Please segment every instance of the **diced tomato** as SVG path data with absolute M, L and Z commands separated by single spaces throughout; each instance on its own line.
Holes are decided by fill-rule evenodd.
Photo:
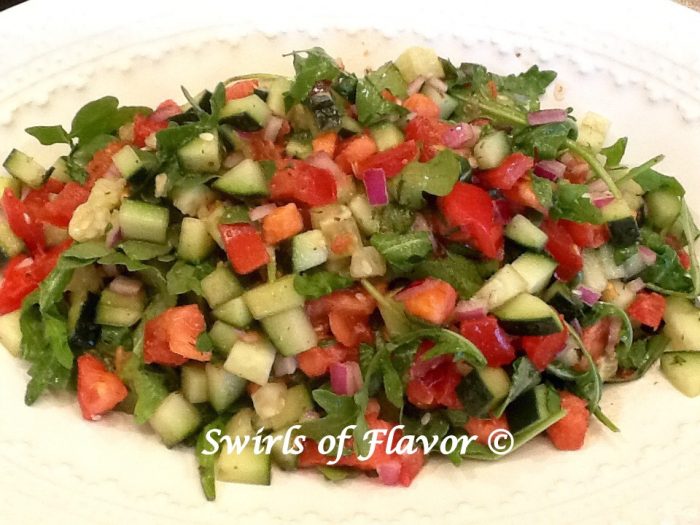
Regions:
M 406 389 L 408 400 L 418 408 L 427 409 L 439 407 L 460 408 L 461 404 L 457 397 L 456 389 L 462 378 L 452 357 L 447 354 L 426 360 L 422 359 L 425 354 L 435 344 L 428 342 L 424 342 L 416 353 L 414 360 L 409 372 L 409 379 Z
M 103 362 L 93 355 L 83 354 L 77 360 L 78 371 L 77 384 L 77 397 L 84 419 L 92 421 L 98 420 L 101 415 L 111 410 L 128 396 L 127 388 L 117 375 L 107 370 Z
M 331 158 L 334 156 L 338 141 L 338 133 L 331 131 L 317 135 L 312 141 L 312 146 L 314 153 L 321 152 L 321 151 L 327 153 Z
M 532 185 L 532 180 L 529 174 L 527 174 L 517 180 L 511 189 L 506 190 L 502 190 L 502 194 L 510 203 L 525 207 L 529 207 L 546 215 L 548 211 L 540 201 L 534 191 Z
M 196 305 L 187 305 L 168 309 L 146 323 L 144 335 L 144 363 L 156 363 L 169 366 L 178 366 L 183 364 L 189 359 L 200 361 L 209 361 L 212 353 L 199 351 L 196 345 L 198 337 L 206 330 L 206 323 L 203 315 Z
M 273 142 L 264 138 L 264 131 L 259 131 L 261 132 L 249 133 L 246 139 L 250 149 L 250 154 L 252 159 L 257 161 L 266 160 L 271 160 L 277 162 L 281 161 L 283 147 L 277 145 Z M 278 138 L 282 136 L 283 130 L 282 128 L 278 134 Z M 288 128 L 288 124 L 283 124 L 283 128 Z
M 446 132 L 450 130 L 451 126 L 447 123 L 436 119 L 431 119 L 420 116 L 417 116 L 410 121 L 405 130 L 405 136 L 406 140 L 414 140 L 421 145 L 421 150 L 420 161 L 425 162 L 431 160 L 440 150 L 444 148 L 443 138 Z
M 503 415 L 497 418 L 482 419 L 473 417 L 470 417 L 464 427 L 469 436 L 476 436 L 476 441 L 484 445 L 489 445 L 489 436 L 495 431 L 500 429 L 509 430 L 508 422 L 506 417 Z
M 407 164 L 415 160 L 418 155 L 418 148 L 415 140 L 409 140 L 398 145 L 390 149 L 376 153 L 361 162 L 357 166 L 357 170 L 356 174 L 358 178 L 362 178 L 364 173 L 367 169 L 376 168 L 383 169 L 387 178 L 391 178 L 399 174 Z
M 402 302 L 406 310 L 411 314 L 438 325 L 445 323 L 451 316 L 456 305 L 457 298 L 457 294 L 453 287 L 448 283 L 439 279 L 431 278 L 412 284 L 395 297 Z
M 350 348 L 335 344 L 331 346 L 323 347 L 315 347 L 296 355 L 299 368 L 309 377 L 319 377 L 328 374 L 330 366 L 335 363 L 342 363 L 348 361 L 357 361 L 358 357 L 358 353 L 357 348 Z
M 572 154 L 568 153 L 558 159 L 567 166 L 564 175 L 565 179 L 572 183 L 579 184 L 585 183 L 588 178 L 590 171 L 590 166 L 586 161 Z
M 597 248 L 605 244 L 609 239 L 609 231 L 605 224 L 598 225 L 587 223 L 580 223 L 562 219 L 558 221 L 560 225 L 564 227 L 575 243 L 581 248 Z
M 545 247 L 546 251 L 557 261 L 558 265 L 556 272 L 557 279 L 567 282 L 574 278 L 583 268 L 583 257 L 580 247 L 576 244 L 566 228 L 557 222 L 549 220 L 545 220 L 542 224 L 541 227 L 548 236 L 548 240 Z
M 499 224 L 496 220 L 493 200 L 485 190 L 472 184 L 461 182 L 457 182 L 448 196 L 438 198 L 438 207 L 450 226 L 458 228 L 469 237 L 471 243 L 487 257 L 491 259 L 503 259 L 503 225 Z
M 2 205 L 9 225 L 14 234 L 24 241 L 28 249 L 32 252 L 44 250 L 45 245 L 45 240 L 43 228 L 39 223 L 34 220 L 24 203 L 17 198 L 12 190 L 8 188 L 6 188 L 2 198 Z
M 225 91 L 227 101 L 243 98 L 252 95 L 258 86 L 258 80 L 254 79 L 249 79 L 236 82 L 228 86 Z
M 460 332 L 463 336 L 474 344 L 482 353 L 491 367 L 500 367 L 511 363 L 515 358 L 515 350 L 508 335 L 500 326 L 497 320 L 494 316 L 489 315 L 477 318 L 463 320 L 460 324 Z
M 37 252 L 32 257 L 21 254 L 12 258 L 4 269 L 2 279 L 0 283 L 0 315 L 14 311 L 20 308 L 24 298 L 38 288 L 40 284 L 54 268 L 62 252 L 69 247 L 73 241 L 69 240 L 44 252 Z
M 86 202 L 90 194 L 88 189 L 74 182 L 70 182 L 64 186 L 61 190 L 53 195 L 53 199 L 48 195 L 36 195 L 35 192 L 31 192 L 24 201 L 28 206 L 31 215 L 41 222 L 45 222 L 61 228 L 67 228 L 74 213 L 78 206 Z
M 627 311 L 631 318 L 642 324 L 657 330 L 663 319 L 666 305 L 666 299 L 660 294 L 653 292 L 639 292 L 630 306 L 628 307 Z
M 484 171 L 479 174 L 479 179 L 485 183 L 488 187 L 504 190 L 509 190 L 524 176 L 534 167 L 534 159 L 520 152 L 516 152 L 506 157 L 498 167 Z
M 271 181 L 270 186 L 271 197 L 273 201 L 295 202 L 308 206 L 321 206 L 334 203 L 337 199 L 337 185 L 332 173 L 324 169 L 315 167 L 301 161 L 290 161 L 286 166 L 276 172 Z
M 342 233 L 335 236 L 332 240 L 330 246 L 331 251 L 335 254 L 340 256 L 351 255 L 356 243 L 356 239 L 354 235 L 350 233 Z
M 354 173 L 354 167 L 377 152 L 377 147 L 375 141 L 368 135 L 363 134 L 351 138 L 341 144 L 338 148 L 335 161 L 342 170 L 347 173 Z
M 611 317 L 607 316 L 593 324 L 583 328 L 581 336 L 582 341 L 586 349 L 590 354 L 594 361 L 603 356 L 608 345 L 610 337 Z
M 219 224 L 219 231 L 222 237 L 229 260 L 237 273 L 244 275 L 252 272 L 268 263 L 270 259 L 266 246 L 257 230 L 249 224 L 245 223 L 239 223 L 235 224 Z
M 403 104 L 404 107 L 411 112 L 419 116 L 431 119 L 438 119 L 440 116 L 440 108 L 432 99 L 421 93 L 414 93 L 405 100 Z
M 681 249 L 676 250 L 677 255 L 680 263 L 682 267 L 686 270 L 690 270 L 691 266 L 691 262 L 689 254 L 686 250 L 681 248 Z
M 536 368 L 541 371 L 545 369 L 565 347 L 568 337 L 568 331 L 565 326 L 560 332 L 553 334 L 541 336 L 524 336 L 520 338 L 520 343 L 523 349 Z
M 91 189 L 97 180 L 104 177 L 113 167 L 112 157 L 126 145 L 126 142 L 115 140 L 102 149 L 96 152 L 86 167 L 88 178 L 85 187 Z M 140 116 L 138 114 L 136 118 Z
M 167 99 L 159 104 L 155 111 L 149 115 L 149 119 L 153 121 L 160 122 L 166 121 L 172 117 L 181 114 L 182 110 L 180 106 L 175 101 L 171 99 Z
M 310 317 L 312 324 L 318 332 L 323 333 L 329 330 L 338 341 L 347 346 L 354 347 L 363 342 L 372 342 L 372 333 L 369 326 L 369 318 L 376 308 L 376 303 L 366 292 L 349 290 L 341 290 L 312 301 L 307 301 L 306 310 Z
M 275 244 L 291 237 L 302 231 L 304 227 L 303 219 L 296 205 L 291 203 L 276 209 L 263 218 L 262 227 L 264 241 L 269 244 Z
M 362 343 L 370 343 L 373 339 L 367 316 L 353 315 L 342 311 L 332 310 L 329 314 L 329 324 L 331 332 L 338 341 L 342 344 L 349 347 L 355 347 Z
M 566 415 L 562 419 L 550 426 L 547 430 L 547 434 L 555 447 L 561 450 L 578 450 L 583 446 L 587 430 L 590 413 L 584 400 L 567 391 L 560 391 L 561 407 L 566 411 Z

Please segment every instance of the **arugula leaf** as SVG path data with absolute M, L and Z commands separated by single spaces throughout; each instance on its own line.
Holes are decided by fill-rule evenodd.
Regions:
M 415 219 L 415 212 L 391 202 L 380 210 L 378 216 L 381 232 L 404 233 L 408 232 L 413 224 Z
M 584 320 L 585 325 L 593 324 L 603 318 L 611 316 L 619 318 L 622 323 L 620 334 L 620 341 L 628 351 L 633 343 L 633 331 L 630 319 L 625 311 L 615 304 L 604 302 L 596 302 Z
M 50 310 L 43 312 L 42 322 L 45 336 L 53 355 L 54 359 L 62 366 L 68 370 L 72 370 L 74 357 L 69 345 L 69 336 L 66 318 L 58 312 L 57 308 L 53 306 Z
M 136 261 L 144 261 L 149 260 L 168 254 L 172 250 L 172 246 L 142 241 L 132 240 L 128 240 L 121 243 L 119 247 L 127 256 Z
M 60 125 L 55 125 L 53 126 L 34 126 L 25 129 L 25 132 L 34 137 L 43 145 L 64 144 L 72 144 L 71 138 L 66 130 Z
M 661 356 L 670 340 L 663 334 L 659 334 L 648 339 L 635 341 L 630 348 L 619 346 L 616 350 L 619 366 L 625 370 L 621 372 L 619 369 L 617 375 L 609 380 L 611 382 L 626 382 L 635 380 L 641 378 Z
M 606 157 L 605 167 L 610 168 L 619 166 L 625 153 L 628 140 L 627 137 L 622 137 L 613 144 L 600 150 L 601 154 Z
M 348 277 L 335 273 L 322 270 L 296 275 L 294 279 L 294 285 L 296 292 L 308 299 L 316 299 L 329 294 L 337 290 L 348 288 L 353 285 L 354 280 Z
M 114 252 L 111 249 L 106 247 L 104 242 L 98 241 L 86 241 L 88 242 L 76 243 L 69 247 L 62 255 L 65 258 L 88 260 L 93 262 Z
M 156 133 L 157 147 L 159 158 L 164 159 L 175 156 L 177 152 L 182 146 L 196 138 L 202 133 L 207 131 L 212 132 L 212 130 L 203 126 L 199 123 L 191 123 L 182 125 L 172 125 Z
M 440 279 L 450 284 L 457 292 L 462 299 L 468 299 L 483 285 L 483 279 L 479 273 L 478 266 L 475 262 L 457 254 L 447 251 L 445 258 L 434 258 L 418 263 L 411 272 L 412 277 L 418 279 L 426 278 L 430 276 Z
M 66 163 L 69 175 L 73 180 L 79 183 L 84 184 L 87 179 L 86 167 L 96 152 L 104 148 L 109 144 L 117 140 L 114 136 L 106 134 L 100 134 L 86 141 L 81 141 L 78 147 L 74 148 L 67 158 Z
M 293 52 L 293 63 L 296 74 L 294 81 L 290 87 L 288 95 L 292 103 L 299 103 L 303 101 L 317 82 L 324 80 L 332 81 L 342 74 L 342 72 L 335 60 L 328 55 L 324 50 L 318 47 L 315 47 L 307 50 Z
M 431 160 L 425 163 L 414 161 L 405 166 L 397 179 L 394 189 L 398 203 L 411 209 L 419 209 L 425 206 L 425 201 L 423 197 L 423 192 L 436 196 L 444 196 L 449 194 L 457 181 L 461 172 L 461 164 L 457 155 L 452 150 L 446 149 L 441 151 Z
M 82 142 L 90 140 L 102 134 L 110 134 L 115 131 L 122 125 L 132 120 L 136 114 L 150 112 L 150 109 L 142 107 L 119 107 L 119 100 L 112 96 L 106 96 L 99 99 L 89 102 L 78 110 L 72 121 L 71 128 L 71 136 L 77 138 Z
M 697 240 L 700 235 L 700 231 L 694 221 L 685 199 L 683 199 L 681 205 L 680 218 L 685 239 L 687 244 L 687 248 L 690 261 L 690 274 L 693 285 L 692 293 L 694 298 L 700 295 L 700 264 L 698 260 L 698 255 L 696 251 L 696 244 Z
M 413 232 L 404 234 L 388 233 L 375 233 L 370 239 L 371 245 L 376 248 L 392 267 L 401 272 L 408 272 L 418 263 L 424 260 L 432 251 L 433 247 L 429 236 L 427 232 Z
M 681 184 L 673 177 L 662 174 L 652 169 L 648 169 L 636 175 L 634 179 L 642 188 L 646 192 L 661 190 L 667 191 L 681 197 L 685 194 L 685 190 Z
M 369 79 L 358 80 L 356 91 L 356 105 L 358 120 L 363 126 L 370 126 L 378 123 L 390 117 L 401 117 L 409 112 L 403 107 L 388 101 L 381 96 L 380 92 Z
M 532 363 L 527 357 L 520 357 L 514 361 L 512 366 L 513 370 L 511 377 L 511 383 L 509 391 L 506 397 L 494 411 L 494 417 L 500 417 L 505 411 L 508 405 L 523 393 L 541 382 L 541 375 Z
M 478 348 L 470 341 L 459 334 L 448 329 L 434 327 L 436 328 L 420 328 L 406 335 L 392 340 L 397 345 L 401 345 L 413 340 L 431 339 L 436 344 L 427 352 L 423 355 L 422 359 L 426 360 L 443 355 L 450 354 L 454 355 L 456 359 L 465 361 L 474 367 L 481 368 L 487 365 L 486 359 Z
M 317 389 L 312 392 L 312 396 L 315 402 L 326 412 L 326 416 L 318 419 L 306 421 L 301 426 L 300 433 L 316 441 L 327 435 L 339 435 L 345 427 L 354 423 L 357 418 L 358 408 L 353 397 L 337 395 L 326 389 Z
M 423 418 L 408 418 L 404 417 L 401 422 L 405 425 L 404 435 L 425 436 L 431 439 L 436 436 L 440 439 L 447 435 L 450 429 L 450 424 L 445 415 L 438 412 L 430 412 L 426 413 L 428 417 L 427 423 L 423 423 Z
M 555 159 L 560 151 L 565 145 L 567 138 L 575 138 L 576 132 L 576 125 L 572 120 L 568 119 L 563 122 L 554 123 L 537 126 L 527 127 L 514 134 L 513 139 L 514 148 L 530 156 L 536 156 L 542 159 Z
M 216 498 L 215 475 L 215 466 L 220 450 L 213 454 L 203 454 L 204 451 L 209 449 L 209 444 L 206 437 L 210 431 L 217 429 L 223 433 L 227 422 L 225 418 L 220 416 L 203 427 L 197 437 L 195 445 L 195 456 L 197 460 L 201 486 L 207 500 L 213 502 Z
M 534 65 L 527 70 L 519 74 L 511 74 L 507 76 L 502 76 L 490 74 L 495 83 L 499 94 L 504 94 L 509 96 L 517 102 L 522 102 L 522 104 L 527 110 L 531 111 L 539 108 L 539 99 L 544 94 L 547 87 L 555 80 L 557 73 L 550 70 L 540 70 L 537 65 Z
M 553 184 L 548 180 L 539 176 L 531 175 L 532 189 L 541 205 L 547 209 L 551 208 L 553 204 Z
M 648 266 L 641 272 L 640 276 L 650 287 L 654 287 L 663 290 L 688 293 L 692 291 L 694 287 L 692 279 L 688 274 L 681 264 L 677 254 L 674 249 L 663 243 L 648 246 L 657 253 L 656 260 L 652 265 Z M 644 244 L 648 244 L 648 238 L 644 238 L 646 228 L 641 228 Z
M 573 184 L 563 181 L 556 185 L 553 201 L 553 205 L 549 212 L 552 219 L 565 219 L 577 222 L 597 224 L 602 223 L 602 218 L 600 210 L 591 202 L 588 186 L 583 184 Z
M 114 252 L 104 257 L 100 258 L 97 262 L 102 265 L 118 265 L 123 266 L 130 272 L 138 273 L 142 278 L 145 283 L 155 288 L 160 293 L 167 293 L 167 281 L 158 268 L 130 258 L 124 253 Z
M 409 334 L 420 325 L 409 319 L 402 304 L 389 296 L 385 296 L 380 292 L 368 281 L 363 279 L 361 283 L 368 292 L 375 300 L 385 325 L 388 334 L 392 337 L 404 336 L 405 334 Z
M 148 369 L 137 356 L 132 356 L 125 365 L 120 374 L 121 379 L 125 382 L 136 395 L 137 399 L 134 411 L 134 418 L 138 424 L 142 424 L 148 421 L 160 404 L 169 393 L 166 387 L 166 383 L 164 375 Z
M 191 291 L 198 295 L 202 295 L 201 280 L 214 270 L 213 266 L 209 263 L 202 263 L 196 266 L 181 261 L 177 261 L 166 275 L 167 287 L 168 292 L 173 295 L 179 295 L 187 293 Z
M 402 99 L 407 98 L 407 85 L 398 69 L 393 62 L 388 62 L 376 70 L 368 73 L 366 77 L 375 87 L 380 92 L 387 88 L 395 97 Z
M 385 353 L 381 362 L 382 378 L 384 386 L 384 390 L 387 398 L 394 406 L 400 409 L 403 408 L 404 402 L 404 389 L 402 380 L 397 370 L 395 369 L 388 353 Z

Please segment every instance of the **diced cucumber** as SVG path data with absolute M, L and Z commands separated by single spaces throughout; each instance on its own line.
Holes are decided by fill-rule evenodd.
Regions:
M 289 356 L 295 355 L 316 346 L 318 341 L 316 333 L 303 308 L 301 307 L 296 307 L 285 311 L 272 315 L 266 317 L 261 320 L 261 324 L 271 341 L 282 355 Z
M 260 418 L 255 419 L 258 426 L 268 429 L 280 430 L 299 422 L 306 413 L 314 407 L 308 389 L 303 385 L 297 385 L 287 389 L 284 407 L 281 412 L 274 416 L 266 419 Z
M 39 188 L 44 182 L 47 176 L 47 172 L 45 168 L 28 155 L 14 148 L 4 162 L 3 166 L 7 171 L 11 175 L 23 183 L 32 188 Z M 18 193 L 16 196 L 19 197 Z
M 522 246 L 533 250 L 542 251 L 548 239 L 547 234 L 534 224 L 527 218 L 519 214 L 512 219 L 506 227 L 504 232 L 506 237 Z
M 476 293 L 474 297 L 487 302 L 487 308 L 491 310 L 500 306 L 528 289 L 528 283 L 515 268 L 508 264 L 497 271 Z
M 601 292 L 605 289 L 608 283 L 608 276 L 598 254 L 595 250 L 590 250 L 588 249 L 583 251 L 583 284 L 594 291 Z
M 605 141 L 610 126 L 610 122 L 607 118 L 589 111 L 578 124 L 578 133 L 577 142 L 590 148 L 596 153 L 601 149 Z
M 356 222 L 353 217 L 337 221 L 324 223 L 321 228 L 327 243 L 331 248 L 328 253 L 329 260 L 335 260 L 349 257 L 357 250 L 362 247 L 362 238 Z M 337 239 L 342 239 L 343 243 L 337 243 Z
M 394 62 L 405 81 L 409 83 L 421 76 L 428 78 L 431 77 L 444 78 L 444 73 L 443 68 L 435 51 L 429 48 L 417 47 L 411 47 L 402 53 Z
M 0 216 L 0 264 L 24 251 L 25 246 L 22 240 L 14 234 L 7 221 L 3 216 Z
M 49 168 L 50 178 L 66 184 L 72 181 L 72 179 L 69 173 L 68 168 L 66 161 L 66 157 L 59 157 L 51 167 Z
M 251 440 L 247 446 L 239 452 L 233 449 L 229 450 L 224 444 L 216 464 L 216 478 L 221 481 L 246 484 L 263 485 L 269 485 L 271 476 L 271 460 L 270 455 L 264 454 L 256 454 L 253 443 Z
M 617 199 L 600 209 L 604 221 L 608 223 L 611 239 L 611 243 L 617 246 L 629 246 L 637 242 L 640 237 L 640 232 L 632 211 L 623 199 Z
M 265 126 L 272 113 L 267 104 L 257 94 L 253 94 L 246 97 L 232 100 L 226 103 L 220 112 L 219 121 L 222 124 L 229 124 L 234 128 L 241 131 L 248 132 L 258 131 Z
M 101 326 L 95 322 L 97 308 L 100 299 L 100 295 L 85 289 L 70 293 L 70 306 L 68 312 L 68 327 L 70 335 L 69 343 L 72 348 L 78 350 L 88 350 L 94 348 L 97 344 L 101 334 Z
M 284 97 L 285 94 L 291 85 L 291 80 L 284 78 L 279 78 L 270 83 L 266 102 L 273 114 L 283 117 L 286 116 L 286 107 Z
M 542 298 L 569 321 L 580 316 L 583 312 L 584 305 L 578 297 L 574 296 L 569 288 L 563 282 L 557 281 L 545 291 Z
M 392 148 L 404 142 L 404 137 L 403 133 L 394 123 L 385 123 L 379 124 L 370 128 L 370 133 L 376 144 L 378 151 L 384 151 Z
M 145 304 L 145 293 L 142 291 L 138 294 L 134 296 L 127 296 L 116 293 L 109 289 L 105 289 L 101 294 L 97 309 L 95 320 L 96 324 L 121 327 L 127 327 L 132 326 L 140 320 L 144 310 Z
M 242 296 L 240 296 L 230 300 L 214 309 L 212 313 L 215 318 L 240 329 L 245 328 L 253 321 L 251 314 Z
M 207 132 L 201 134 L 180 148 L 177 153 L 181 165 L 183 169 L 200 173 L 217 173 L 221 166 L 221 149 L 219 139 L 216 133 Z
M 262 168 L 259 163 L 251 159 L 245 159 L 227 172 L 214 182 L 213 187 L 215 189 L 234 196 L 264 196 L 268 194 L 268 184 Z
M 127 145 L 113 155 L 112 160 L 117 169 L 124 178 L 128 180 L 136 180 L 142 178 L 155 168 L 157 164 L 157 159 L 153 153 L 141 150 L 137 148 Z
M 201 417 L 198 410 L 179 392 L 173 392 L 166 397 L 158 407 L 149 420 L 149 424 L 160 437 L 162 441 L 166 446 L 170 447 L 184 440 L 198 428 L 201 422 Z
M 208 257 L 215 247 L 215 243 L 209 234 L 205 222 L 199 219 L 191 217 L 186 217 L 182 219 L 178 250 L 178 256 L 185 260 L 196 264 L 202 261 Z
M 123 200 L 119 213 L 119 222 L 124 238 L 134 240 L 140 240 L 152 242 L 159 244 L 166 244 L 169 221 L 169 209 L 140 201 L 132 200 Z
M 379 222 L 374 216 L 374 211 L 365 194 L 361 193 L 354 196 L 347 205 L 356 221 L 362 233 L 369 236 L 379 231 L 380 226 Z
M 680 297 L 670 296 L 666 298 L 666 306 L 663 317 L 665 322 L 665 332 L 671 340 L 672 346 L 675 350 L 689 350 L 700 351 L 700 309 L 696 308 L 689 300 Z
M 208 394 L 208 399 L 213 408 L 218 412 L 222 412 L 243 395 L 247 383 L 245 379 L 230 373 L 220 366 L 208 363 L 205 366 Z
M 440 118 L 447 121 L 454 112 L 459 104 L 458 100 L 446 93 L 442 93 L 433 87 L 427 84 L 425 84 L 422 89 L 421 92 L 437 104 L 440 110 Z
M 507 373 L 502 368 L 492 367 L 485 367 L 481 369 L 474 369 L 462 379 L 457 389 L 457 394 L 467 414 L 477 417 L 486 417 L 492 409 L 508 395 L 511 383 Z
M 700 393 L 700 352 L 696 351 L 675 351 L 666 353 L 661 356 L 661 370 L 674 387 L 689 397 L 697 397 Z
M 294 272 L 301 272 L 320 265 L 324 263 L 328 258 L 328 247 L 323 233 L 319 230 L 314 229 L 299 234 L 293 237 L 292 242 L 292 263 Z
M 341 119 L 341 125 L 338 133 L 341 138 L 348 138 L 363 132 L 363 128 L 356 120 L 352 118 L 345 114 Z
M 304 160 L 313 153 L 311 138 L 306 134 L 297 133 L 289 138 L 285 147 L 285 152 L 287 156 Z
M 551 414 L 560 410 L 560 401 L 559 396 L 556 391 L 544 384 L 540 384 L 522 394 L 511 403 L 506 410 L 506 415 L 509 429 L 511 433 L 518 433 L 546 418 Z
M 681 199 L 672 192 L 663 190 L 658 190 L 647 193 L 644 198 L 647 206 L 647 214 L 646 216 L 652 225 L 660 229 L 670 227 L 680 214 L 681 208 Z
M 0 316 L 0 344 L 15 357 L 20 356 L 20 345 L 22 337 L 20 326 L 20 322 L 21 310 L 19 310 Z
M 11 189 L 15 196 L 19 197 L 21 195 L 22 185 L 21 181 L 15 177 L 7 176 L 0 174 L 0 198 L 3 196 L 6 189 Z
M 480 169 L 489 169 L 498 167 L 509 154 L 511 150 L 507 134 L 503 131 L 497 131 L 488 134 L 481 138 L 474 147 L 474 155 Z
M 249 342 L 238 340 L 233 346 L 224 365 L 224 369 L 229 372 L 243 378 L 260 385 L 267 383 L 274 361 L 276 352 L 274 346 L 267 340 L 262 338 L 258 341 L 254 342 Z
M 226 355 L 228 354 L 233 345 L 239 339 L 239 330 L 232 326 L 227 324 L 222 321 L 216 321 L 213 325 L 209 332 L 209 335 L 213 343 L 217 350 Z
M 294 284 L 294 275 L 288 275 L 275 281 L 260 285 L 244 293 L 243 297 L 248 308 L 255 319 L 259 320 L 295 307 L 303 306 L 304 302 L 304 298 L 295 291 Z
M 513 335 L 546 335 L 561 332 L 563 327 L 558 315 L 554 309 L 536 296 L 526 293 L 522 293 L 493 312 L 506 332 Z
M 526 252 L 516 259 L 511 265 L 523 278 L 527 283 L 527 292 L 533 294 L 537 294 L 543 290 L 550 282 L 557 267 L 557 263 L 549 257 L 545 255 Z
M 292 471 L 297 469 L 298 461 L 298 454 L 289 453 L 285 455 L 285 445 L 284 441 L 288 429 L 284 428 L 274 432 L 270 436 L 275 441 L 271 449 L 271 457 L 274 464 L 284 471 Z M 293 446 L 293 440 L 297 433 L 292 433 L 290 438 L 289 447 Z
M 333 129 L 339 129 L 341 120 L 341 113 L 331 92 L 330 88 L 317 84 L 315 89 L 309 95 L 307 101 L 308 106 L 314 116 L 317 125 L 320 131 L 327 131 Z
M 197 216 L 199 211 L 202 207 L 206 206 L 213 202 L 216 198 L 216 194 L 204 184 L 196 184 L 187 186 L 177 187 L 173 190 L 171 195 L 174 206 L 185 215 L 190 216 Z
M 201 282 L 202 294 L 207 301 L 211 308 L 215 308 L 242 294 L 244 289 L 234 274 L 228 269 L 226 265 L 220 264 L 214 271 L 203 278 Z
M 360 279 L 372 277 L 376 277 L 385 275 L 387 270 L 386 261 L 376 248 L 368 245 L 357 250 L 352 254 L 350 266 L 350 275 L 355 279 Z
M 209 398 L 208 393 L 207 375 L 204 366 L 200 364 L 189 363 L 184 365 L 181 369 L 181 382 L 182 392 L 186 400 L 194 404 L 207 402 Z

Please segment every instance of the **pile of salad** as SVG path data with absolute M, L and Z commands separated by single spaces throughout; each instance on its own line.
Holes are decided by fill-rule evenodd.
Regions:
M 425 48 L 410 48 L 397 59 L 358 77 L 319 48 L 292 53 L 295 77 L 255 74 L 237 77 L 194 96 L 184 89 L 185 105 L 167 99 L 155 109 L 122 106 L 110 95 L 88 103 L 77 112 L 69 130 L 57 124 L 26 129 L 43 145 L 65 144 L 65 152 L 48 170 L 26 153 L 14 149 L 3 164 L 10 176 L 1 177 L 0 253 L 5 261 L 0 287 L 0 343 L 29 364 L 28 406 L 50 390 L 75 390 L 83 418 L 96 421 L 110 411 L 130 412 L 138 424 L 149 424 L 166 446 L 193 447 L 207 499 L 215 498 L 215 480 L 269 485 L 272 463 L 285 470 L 316 468 L 332 481 L 363 472 L 388 485 L 409 485 L 427 461 L 422 452 L 399 454 L 377 449 L 366 462 L 357 459 L 367 451 L 366 431 L 402 424 L 404 436 L 476 436 L 466 455 L 450 454 L 450 461 L 499 459 L 486 443 L 493 429 L 508 429 L 514 437 L 513 451 L 542 434 L 559 450 L 580 449 L 592 417 L 617 431 L 600 407 L 603 384 L 640 379 L 658 361 L 671 382 L 689 397 L 700 394 L 700 312 L 693 303 L 700 293 L 700 274 L 694 246 L 698 235 L 677 180 L 656 170 L 662 155 L 632 168 L 623 163 L 627 138 L 607 141 L 608 120 L 591 112 L 578 121 L 568 109 L 540 109 L 540 99 L 557 74 L 534 67 L 520 74 L 501 76 L 471 62 L 456 65 Z M 208 456 L 206 434 L 215 428 L 225 435 L 281 434 L 297 423 L 306 439 L 302 454 L 287 454 L 278 445 L 267 454 L 225 450 Z M 318 449 L 318 440 L 356 424 L 353 442 L 335 467 Z

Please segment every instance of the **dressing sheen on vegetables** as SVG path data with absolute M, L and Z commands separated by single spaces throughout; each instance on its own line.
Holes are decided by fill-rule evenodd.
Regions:
M 656 170 L 662 155 L 633 168 L 623 162 L 627 138 L 609 142 L 607 119 L 592 113 L 576 120 L 568 109 L 540 108 L 540 100 L 557 75 L 534 66 L 522 73 L 502 77 L 472 62 L 456 65 L 427 49 L 415 48 L 359 78 L 319 48 L 291 53 L 296 74 L 292 79 L 264 73 L 236 77 L 194 96 L 184 89 L 185 105 L 167 99 L 156 108 L 122 106 L 110 95 L 82 106 L 69 126 L 51 125 L 26 129 L 43 145 L 63 144 L 65 153 L 47 169 L 28 152 L 12 150 L 3 165 L 9 176 L 0 178 L 0 257 L 4 266 L 0 288 L 0 344 L 29 363 L 28 406 L 50 391 L 76 388 L 82 416 L 95 421 L 113 409 L 133 414 L 137 424 L 148 423 L 166 446 L 193 446 L 206 499 L 215 499 L 215 480 L 268 485 L 273 464 L 284 470 L 316 468 L 334 482 L 356 472 L 374 473 L 383 484 L 409 486 L 427 459 L 423 452 L 371 451 L 364 432 L 404 425 L 398 436 L 472 436 L 476 442 L 464 455 L 450 454 L 451 460 L 500 458 L 487 447 L 493 429 L 510 429 L 515 450 L 542 433 L 560 450 L 580 449 L 592 415 L 616 432 L 600 406 L 604 383 L 640 379 L 659 359 L 669 380 L 688 396 L 700 395 L 700 312 L 693 303 L 700 293 L 700 272 L 695 254 L 696 229 L 677 180 Z M 296 454 L 277 443 L 263 454 L 249 446 L 207 455 L 210 437 L 286 436 L 295 424 L 294 435 L 306 438 Z M 340 434 L 349 424 L 356 427 L 337 465 L 318 447 L 324 436 Z

